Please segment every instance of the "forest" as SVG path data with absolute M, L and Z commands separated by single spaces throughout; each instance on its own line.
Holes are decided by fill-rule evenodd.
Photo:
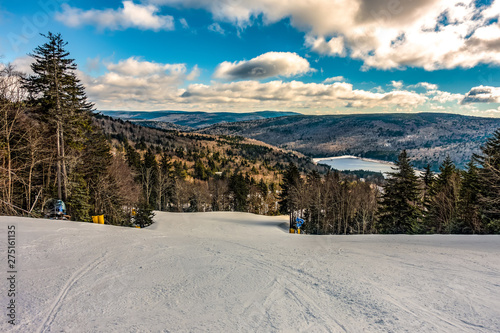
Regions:
M 500 233 L 500 131 L 496 131 L 483 145 L 479 154 L 475 154 L 465 170 L 459 170 L 449 157 L 441 163 L 437 175 L 428 166 L 423 176 L 417 176 L 405 150 L 399 154 L 394 171 L 385 181 L 366 179 L 340 173 L 315 164 L 309 158 L 297 153 L 238 136 L 202 134 L 149 128 L 95 113 L 94 107 L 75 73 L 76 64 L 65 48 L 67 44 L 59 34 L 47 33 L 46 43 L 36 48 L 30 55 L 33 59 L 31 76 L 19 72 L 8 64 L 2 66 L 0 77 L 0 214 L 44 217 L 49 203 L 56 198 L 66 203 L 68 219 L 79 221 L 91 221 L 94 215 L 105 215 L 105 223 L 126 226 L 151 224 L 154 210 L 181 212 L 237 211 L 268 215 L 289 214 L 292 230 L 298 217 L 303 219 L 302 231 L 312 234 L 411 233 Z
M 292 163 L 283 177 L 280 207 L 282 213 L 288 213 L 290 217 L 290 228 L 296 228 L 297 218 L 305 221 L 301 228 L 305 233 L 320 234 L 363 234 L 367 233 L 404 234 L 475 234 L 500 233 L 500 129 L 481 148 L 481 154 L 476 154 L 468 164 L 466 170 L 459 170 L 448 156 L 439 167 L 439 173 L 434 174 L 428 164 L 422 176 L 417 176 L 406 151 L 402 151 L 399 155 L 393 171 L 381 186 L 367 182 L 342 180 L 338 172 L 330 172 L 323 176 L 314 171 L 304 178 Z

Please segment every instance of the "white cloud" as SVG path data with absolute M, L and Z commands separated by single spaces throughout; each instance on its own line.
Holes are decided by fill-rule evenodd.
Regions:
M 421 83 L 416 83 L 418 84 L 408 86 L 408 88 L 423 88 L 426 90 L 437 90 L 439 85 L 426 82 L 419 82 Z
M 32 57 L 28 56 L 24 56 L 16 58 L 12 61 L 11 65 L 13 65 L 15 70 L 26 74 L 33 74 L 33 71 L 31 70 L 31 66 L 33 62 L 34 62 Z
M 208 30 L 218 33 L 222 35 L 226 34 L 225 33 L 225 30 L 216 22 L 208 26 Z
M 182 97 L 190 102 L 210 104 L 214 103 L 231 104 L 240 104 L 249 107 L 253 105 L 280 106 L 280 109 L 284 107 L 304 107 L 312 109 L 318 108 L 353 107 L 362 109 L 380 107 L 387 108 L 398 107 L 410 110 L 424 103 L 427 99 L 426 97 L 412 92 L 404 91 L 396 91 L 385 93 L 375 93 L 367 91 L 354 89 L 351 84 L 338 82 L 331 84 L 304 83 L 299 81 L 284 82 L 280 81 L 274 81 L 263 83 L 256 81 L 240 81 L 228 83 L 214 83 L 210 85 L 196 84 L 189 85 Z
M 344 37 L 336 37 L 332 38 L 327 42 L 324 37 L 320 37 L 306 36 L 305 43 L 307 47 L 311 48 L 311 50 L 324 55 L 337 56 L 335 55 L 344 56 Z
M 218 65 L 214 74 L 214 78 L 233 79 L 259 79 L 277 76 L 283 76 L 287 77 L 304 74 L 315 71 L 315 70 L 311 68 L 309 62 L 295 53 L 285 52 L 269 52 L 247 61 L 232 62 L 224 62 Z
M 188 70 L 185 64 L 165 64 L 146 61 L 135 57 L 131 57 L 117 62 L 105 63 L 106 73 L 98 76 L 93 76 L 77 71 L 91 101 L 95 103 L 98 109 L 149 110 L 158 110 L 162 109 L 222 111 L 229 110 L 235 111 L 272 109 L 277 110 L 289 109 L 311 112 L 319 110 L 334 112 L 339 109 L 354 108 L 365 111 L 376 108 L 378 110 L 412 110 L 426 102 L 429 98 L 424 95 L 406 91 L 376 92 L 354 89 L 353 85 L 343 82 L 328 84 L 305 83 L 297 81 L 285 82 L 278 80 L 263 83 L 253 80 L 230 82 L 231 83 L 213 82 L 207 85 L 196 83 L 183 87 L 190 80 L 195 80 L 201 70 L 196 66 Z
M 154 3 L 206 9 L 211 12 L 215 19 L 232 23 L 242 29 L 260 18 L 267 24 L 289 18 L 292 25 L 306 34 L 305 44 L 319 54 L 336 55 L 348 54 L 352 58 L 361 59 L 364 63 L 363 69 L 375 68 L 388 69 L 411 67 L 419 67 L 429 70 L 460 67 L 469 68 L 481 63 L 492 64 L 500 64 L 500 27 L 495 20 L 500 14 L 500 1 L 496 0 L 490 5 L 476 6 L 476 0 L 399 0 L 395 1 L 379 0 L 264 0 L 242 1 L 212 0 L 149 0 Z
M 346 79 L 342 76 L 333 76 L 335 77 L 330 77 L 324 80 L 323 83 L 330 83 L 334 82 L 345 81 Z
M 390 85 L 397 89 L 401 89 L 403 86 L 403 81 L 396 81 L 392 80 Z
M 478 103 L 500 103 L 500 87 L 482 86 L 482 85 L 477 87 L 473 87 L 464 97 L 461 102 L 461 104 Z
M 143 61 L 136 57 L 132 57 L 125 60 L 119 61 L 117 64 L 111 63 L 106 66 L 109 71 L 123 76 L 138 77 L 144 77 L 150 75 L 160 75 L 164 74 L 172 76 L 178 76 L 185 73 L 187 67 L 183 64 L 162 64 L 153 62 Z
M 189 25 L 186 19 L 184 18 L 180 18 L 179 21 L 181 23 L 182 27 L 186 29 L 189 28 Z
M 171 107 L 175 108 L 178 104 L 178 97 L 181 93 L 180 87 L 190 76 L 195 77 L 198 69 L 195 65 L 189 75 L 185 64 L 164 64 L 140 60 L 139 58 L 132 57 L 115 63 L 105 63 L 107 73 L 94 77 L 78 71 L 78 74 L 84 85 L 91 101 L 96 103 L 98 109 L 121 109 L 152 110 Z
M 196 80 L 199 76 L 201 72 L 197 65 L 195 65 L 191 71 L 186 77 L 186 80 L 191 81 Z
M 447 92 L 438 90 L 429 90 L 426 94 L 426 95 L 431 97 L 431 100 L 436 102 L 443 103 L 453 102 L 456 103 L 460 101 L 464 98 L 464 95 L 460 94 Z
M 135 4 L 131 1 L 123 1 L 123 8 L 99 10 L 95 9 L 85 10 L 74 8 L 65 3 L 61 5 L 63 12 L 55 15 L 56 20 L 61 22 L 68 26 L 77 27 L 84 25 L 94 25 L 100 29 L 121 30 L 131 28 L 136 28 L 144 30 L 174 30 L 174 21 L 172 16 L 168 15 L 158 15 L 158 7 L 151 5 L 147 5 Z

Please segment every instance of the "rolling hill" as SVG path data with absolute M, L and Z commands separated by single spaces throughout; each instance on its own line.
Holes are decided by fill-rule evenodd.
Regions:
M 196 132 L 217 135 L 236 135 L 259 140 L 280 147 L 297 151 L 312 157 L 337 156 L 347 154 L 390 161 L 394 161 L 401 150 L 406 149 L 417 167 L 421 168 L 429 162 L 435 171 L 439 163 L 449 155 L 459 167 L 463 167 L 471 157 L 494 131 L 500 127 L 500 119 L 473 117 L 454 114 L 432 113 L 418 113 L 414 114 L 378 114 L 332 115 L 315 116 L 301 115 L 231 123 L 220 123 L 198 130 Z
M 148 121 L 149 123 L 154 122 L 172 123 L 184 127 L 177 130 L 187 130 L 191 128 L 197 129 L 220 123 L 226 123 L 242 121 L 249 121 L 295 115 L 300 115 L 299 113 L 291 112 L 265 111 L 244 113 L 222 112 L 212 112 L 214 113 L 194 111 L 192 112 L 178 111 L 100 111 L 101 114 L 134 122 Z

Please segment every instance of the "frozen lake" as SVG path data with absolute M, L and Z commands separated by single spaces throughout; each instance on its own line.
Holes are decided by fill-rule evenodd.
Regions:
M 351 171 L 358 170 L 362 170 L 385 173 L 389 172 L 393 172 L 392 168 L 394 164 L 389 162 L 377 160 L 362 158 L 354 156 L 339 156 L 337 157 L 332 157 L 320 158 L 314 159 L 314 162 L 327 165 L 337 170 L 344 171 L 346 170 Z

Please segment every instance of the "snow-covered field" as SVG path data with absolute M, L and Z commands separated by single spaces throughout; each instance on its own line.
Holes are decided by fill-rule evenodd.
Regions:
M 157 213 L 156 224 L 145 230 L 94 224 L 7 217 L 0 217 L 0 241 L 2 257 L 0 265 L 1 315 L 0 331 L 33 332 L 325 332 L 500 332 L 500 236 L 379 236 L 313 236 L 288 234 L 286 228 L 287 217 L 269 217 L 240 213 Z M 16 224 L 18 271 L 16 296 L 18 325 L 12 328 L 7 321 L 7 225 Z

